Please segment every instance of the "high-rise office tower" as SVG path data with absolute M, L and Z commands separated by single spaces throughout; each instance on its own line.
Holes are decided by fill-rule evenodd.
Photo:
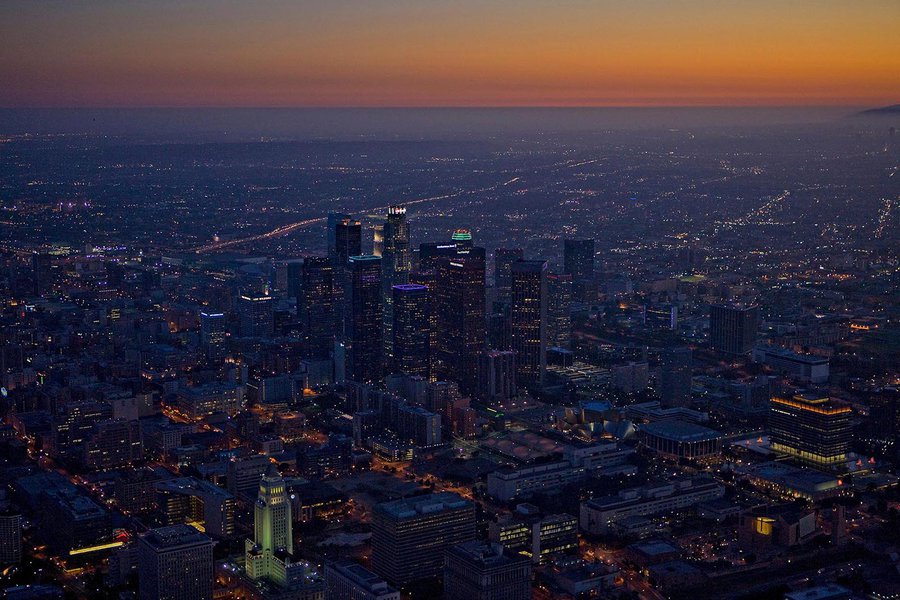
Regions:
M 17 511 L 6 507 L 0 508 L 0 567 L 18 564 L 22 558 L 22 515 Z
M 524 251 L 520 248 L 498 248 L 495 250 L 494 263 L 494 285 L 497 299 L 501 301 L 508 301 L 511 293 L 512 273 L 512 264 L 515 262 L 524 258 Z
M 213 582 L 213 543 L 211 539 L 190 525 L 180 524 L 151 530 L 138 538 L 138 571 L 140 600 L 206 600 L 212 598 Z
M 299 299 L 302 289 L 303 260 L 295 260 L 288 261 L 285 265 L 286 284 L 285 289 L 286 293 L 289 298 Z
M 384 223 L 380 224 L 376 224 L 373 228 L 373 255 L 380 257 L 383 257 L 384 245 Z
M 834 401 L 827 397 L 813 394 L 797 394 L 790 398 L 774 397 L 770 399 L 769 431 L 772 450 L 789 455 L 801 461 L 820 466 L 837 468 L 846 460 L 852 438 L 851 407 Z
M 663 350 L 661 356 L 659 391 L 663 405 L 671 407 L 682 407 L 690 405 L 691 401 L 692 375 L 692 350 L 688 347 L 675 347 Z
M 460 388 L 465 394 L 473 393 L 476 386 L 477 355 L 485 349 L 486 339 L 485 304 L 485 268 L 483 248 L 471 248 L 466 250 L 461 250 L 451 259 L 445 261 L 439 271 L 437 308 L 440 312 L 437 318 L 438 330 L 436 351 L 438 355 L 436 364 L 440 370 L 436 375 L 439 379 L 451 379 L 459 382 Z
M 385 357 L 389 360 L 393 353 L 393 337 L 392 333 L 393 321 L 393 297 L 392 290 L 393 286 L 408 283 L 411 269 L 411 256 L 409 227 L 406 217 L 406 208 L 401 206 L 391 206 L 388 211 L 387 220 L 383 226 L 382 273 L 383 300 L 384 304 L 383 311 L 385 351 Z
M 746 354 L 752 350 L 756 342 L 757 331 L 759 319 L 759 306 L 729 305 L 711 305 L 710 310 L 710 347 L 724 353 L 734 355 Z
M 361 225 L 359 221 L 348 218 L 337 222 L 334 230 L 335 246 L 329 253 L 334 269 L 335 310 L 339 332 L 339 338 L 343 338 L 346 334 L 347 312 L 349 310 L 346 306 L 347 288 L 349 284 L 349 271 L 348 261 L 351 256 L 362 255 L 361 242 Z
M 240 333 L 242 337 L 267 337 L 272 335 L 274 331 L 274 297 L 265 295 L 249 294 L 242 294 L 238 300 L 238 312 L 240 324 Z
M 227 353 L 227 328 L 224 314 L 220 312 L 204 311 L 200 312 L 201 347 L 209 361 L 215 363 L 224 359 Z
M 570 311 L 573 294 L 573 276 L 569 274 L 550 274 L 547 276 L 548 284 L 547 339 L 548 346 L 570 349 L 571 345 L 571 322 Z
M 428 288 L 428 299 L 429 331 L 429 379 L 433 378 L 435 370 L 434 366 L 437 343 L 437 335 L 438 331 L 437 322 L 437 307 L 436 296 L 439 291 L 437 284 L 438 277 L 438 273 L 437 269 L 424 271 L 420 270 L 410 272 L 409 283 L 414 284 L 422 285 Z
M 304 338 L 304 352 L 307 358 L 327 359 L 332 351 L 338 325 L 335 308 L 335 270 L 331 262 L 325 257 L 310 256 L 305 258 L 302 267 L 302 279 L 298 301 L 298 311 Z
M 325 571 L 326 593 L 325 600 L 400 600 L 400 592 L 390 586 L 380 577 L 357 563 L 346 561 L 342 561 L 326 565 Z
M 591 239 L 565 239 L 563 252 L 564 254 L 564 265 L 563 272 L 573 276 L 573 280 L 578 282 L 590 280 L 594 277 L 595 240 Z
M 337 224 L 352 219 L 350 214 L 332 212 L 328 214 L 327 218 L 326 241 L 326 251 L 329 258 L 332 259 L 332 262 L 336 262 L 336 248 L 337 250 L 336 238 Z
M 346 309 L 347 317 L 345 329 L 348 346 L 348 361 L 347 378 L 363 383 L 381 382 L 383 374 L 383 354 L 381 266 L 381 258 L 370 255 L 351 256 L 348 261 L 349 276 L 346 300 Z
M 596 284 L 594 276 L 594 268 L 595 244 L 593 239 L 565 239 L 563 253 L 564 264 L 563 273 L 571 275 L 573 279 L 573 297 L 581 301 L 590 302 L 596 300 Z
M 430 340 L 429 291 L 426 286 L 417 284 L 400 284 L 392 287 L 393 319 L 392 327 L 393 343 L 393 371 L 410 375 L 419 375 L 427 379 L 430 374 Z
M 52 258 L 50 254 L 44 252 L 36 253 L 31 254 L 33 293 L 39 296 L 44 294 L 50 290 L 53 281 Z
M 531 581 L 531 560 L 525 555 L 505 550 L 503 545 L 472 541 L 447 549 L 444 572 L 444 599 L 449 600 L 530 600 L 532 596 Z
M 547 262 L 540 260 L 521 260 L 513 264 L 512 271 L 511 324 L 512 351 L 516 352 L 517 386 L 527 386 L 542 385 L 546 368 L 548 287 L 547 280 Z
M 478 370 L 478 386 L 477 397 L 484 402 L 491 404 L 502 402 L 510 399 L 516 396 L 516 385 L 515 352 L 491 350 L 479 355 Z
M 474 504 L 454 493 L 442 492 L 377 504 L 373 509 L 372 522 L 372 569 L 390 583 L 399 586 L 417 580 L 439 576 L 443 572 L 444 553 L 449 547 L 476 539 Z

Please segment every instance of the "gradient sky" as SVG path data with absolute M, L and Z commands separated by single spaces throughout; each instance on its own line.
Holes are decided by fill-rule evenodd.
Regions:
M 450 0 L 67 0 L 3 0 L 0 4 L 0 107 L 91 106 L 350 106 L 825 105 L 880 105 L 900 102 L 900 0 L 660 0 Z

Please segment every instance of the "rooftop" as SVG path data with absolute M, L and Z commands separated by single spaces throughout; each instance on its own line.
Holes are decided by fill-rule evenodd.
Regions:
M 668 420 L 655 422 L 640 426 L 640 430 L 654 436 L 672 440 L 687 442 L 693 442 L 711 440 L 723 437 L 720 432 L 696 424 L 678 420 Z
M 471 507 L 472 503 L 457 494 L 450 492 L 441 492 L 386 502 L 376 505 L 375 510 L 386 513 L 395 518 L 411 518 L 426 514 Z

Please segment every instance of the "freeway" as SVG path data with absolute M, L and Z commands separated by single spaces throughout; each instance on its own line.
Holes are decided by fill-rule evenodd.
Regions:
M 198 254 L 214 252 L 230 247 L 283 236 L 303 228 L 326 221 L 326 217 L 316 217 L 280 226 L 268 232 L 251 236 L 214 242 L 193 249 L 192 251 Z M 385 211 L 391 206 L 408 206 L 496 190 L 520 180 L 519 176 L 490 186 L 470 190 L 460 190 L 450 193 L 400 202 L 394 204 L 365 209 L 368 211 Z

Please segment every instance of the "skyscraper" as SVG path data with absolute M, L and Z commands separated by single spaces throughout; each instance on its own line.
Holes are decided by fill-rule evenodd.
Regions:
M 573 281 L 580 282 L 593 279 L 594 272 L 595 241 L 592 239 L 564 239 L 564 265 L 563 272 L 573 276 Z
M 453 257 L 444 260 L 439 268 L 435 309 L 439 311 L 437 318 L 436 376 L 440 379 L 451 379 L 459 382 L 461 390 L 467 394 L 473 393 L 476 386 L 477 355 L 485 349 L 486 339 L 485 304 L 485 257 L 483 248 L 474 247 L 457 251 Z
M 209 361 L 215 363 L 224 359 L 227 353 L 227 332 L 225 316 L 222 312 L 202 311 L 200 315 L 201 341 L 201 347 Z
M 385 357 L 389 360 L 393 353 L 393 312 L 392 305 L 393 301 L 392 286 L 406 284 L 409 280 L 411 268 L 410 234 L 408 223 L 406 219 L 406 208 L 401 206 L 391 206 L 388 211 L 387 220 L 383 226 L 382 271 L 384 336 L 385 348 Z
M 213 582 L 213 543 L 211 539 L 190 525 L 181 524 L 151 530 L 138 538 L 138 567 L 140 600 L 206 600 L 212 598 Z
M 548 286 L 547 281 L 547 262 L 540 260 L 521 260 L 512 265 L 511 331 L 512 347 L 516 353 L 517 385 L 526 386 L 542 385 L 546 368 Z
M 393 286 L 392 290 L 393 304 L 393 322 L 392 326 L 393 344 L 393 371 L 428 378 L 430 374 L 430 342 L 429 291 L 426 286 L 417 284 L 402 284 Z
M 238 311 L 240 323 L 240 333 L 242 337 L 264 337 L 271 336 L 274 331 L 274 297 L 270 296 L 253 294 L 242 294 L 238 300 Z
M 692 350 L 688 347 L 676 347 L 663 350 L 661 358 L 659 391 L 663 405 L 672 407 L 687 406 L 691 403 L 692 371 Z
M 304 340 L 304 351 L 306 358 L 327 359 L 332 350 L 338 324 L 335 312 L 335 293 L 334 268 L 331 262 L 325 257 L 310 256 L 305 258 L 302 267 L 300 294 L 298 301 L 298 309 Z
M 520 248 L 496 248 L 494 258 L 495 262 L 494 267 L 494 285 L 497 299 L 503 301 L 508 301 L 511 293 L 512 273 L 512 264 L 515 262 L 524 258 L 524 251 Z
M 443 572 L 444 553 L 449 547 L 476 539 L 474 504 L 454 493 L 441 492 L 378 504 L 374 507 L 372 517 L 372 569 L 390 583 L 399 586 L 417 580 L 439 576 Z
M 759 318 L 759 308 L 755 306 L 747 306 L 735 304 L 727 305 L 711 305 L 710 310 L 710 330 L 709 339 L 711 348 L 727 354 L 735 355 L 746 354 L 752 350 L 756 342 L 757 330 Z
M 349 285 L 349 271 L 348 261 L 351 256 L 357 256 L 362 254 L 361 243 L 361 225 L 359 221 L 348 218 L 336 222 L 334 233 L 334 248 L 328 251 L 334 268 L 335 309 L 339 334 L 342 339 L 346 334 L 347 314 L 348 309 L 346 305 L 347 289 Z
M 336 251 L 337 247 L 336 242 L 336 232 L 338 223 L 351 219 L 351 215 L 343 213 L 332 212 L 328 214 L 327 218 L 326 241 L 326 251 L 332 262 L 336 262 Z
M 517 395 L 516 394 L 515 352 L 491 350 L 479 355 L 478 370 L 478 386 L 477 397 L 484 402 L 491 404 L 506 401 Z
M 573 297 L 581 301 L 590 302 L 596 300 L 596 287 L 594 277 L 594 268 L 595 244 L 593 239 L 565 239 L 563 251 L 564 264 L 563 273 L 571 275 L 573 279 Z
M 347 319 L 345 327 L 349 353 L 347 375 L 349 379 L 364 383 L 380 382 L 383 375 L 383 354 L 381 266 L 381 258 L 370 255 L 350 256 L 348 261 L 349 281 L 346 304 Z
M 801 461 L 820 466 L 837 468 L 846 460 L 852 438 L 851 407 L 834 401 L 827 397 L 813 394 L 796 394 L 791 398 L 773 397 L 770 402 L 769 425 L 770 440 L 772 450 L 792 456 Z
M 573 277 L 569 274 L 548 274 L 547 278 L 548 282 L 547 339 L 548 346 L 570 349 L 571 343 L 571 322 L 570 311 L 573 293 Z

